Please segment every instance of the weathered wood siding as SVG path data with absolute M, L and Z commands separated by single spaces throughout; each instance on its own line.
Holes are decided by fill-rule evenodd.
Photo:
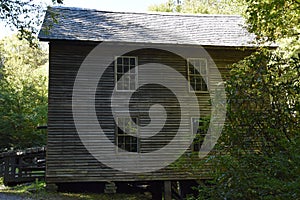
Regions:
M 49 94 L 48 129 L 47 164 L 46 177 L 47 183 L 72 182 L 107 181 L 127 181 L 150 180 L 175 180 L 192 179 L 196 177 L 203 176 L 201 170 L 195 174 L 195 172 L 184 170 L 174 170 L 171 166 L 156 172 L 141 174 L 136 174 L 124 173 L 110 168 L 97 161 L 86 149 L 81 142 L 75 127 L 72 112 L 72 91 L 75 79 L 79 68 L 86 56 L 98 43 L 91 42 L 51 41 L 50 46 Z M 145 139 L 141 139 L 140 144 L 140 152 L 143 153 L 152 151 L 163 147 L 174 134 L 178 125 L 178 117 L 180 120 L 180 113 L 177 108 L 176 102 L 170 93 L 165 93 L 163 89 L 150 85 L 143 91 L 143 95 L 133 97 L 132 104 L 132 111 L 142 119 L 140 123 L 148 124 L 147 112 L 153 103 L 161 103 L 165 105 L 166 110 L 170 109 L 172 119 L 168 122 L 161 134 L 152 139 L 156 142 Z M 96 108 L 98 119 L 106 134 L 112 142 L 115 142 L 115 123 L 111 113 L 109 100 L 111 91 L 114 86 L 114 63 L 112 62 L 105 72 L 105 75 L 98 86 L 96 97 Z M 130 56 L 137 56 L 139 65 L 151 62 L 156 62 L 171 66 L 186 77 L 187 73 L 186 61 L 181 58 L 164 51 L 145 49 L 129 53 Z M 226 66 L 239 60 L 250 53 L 232 48 L 215 48 L 211 47 L 206 49 L 213 59 L 225 79 L 228 74 L 228 70 Z M 209 98 L 209 93 L 200 93 L 198 99 L 202 115 L 210 115 Z M 214 76 L 218 71 L 209 70 L 212 84 L 215 83 Z M 158 162 L 165 162 L 153 159 L 149 161 L 149 166 Z M 185 124 L 186 129 L 190 131 L 190 124 Z M 112 58 L 99 57 L 98 61 L 102 59 L 110 59 Z M 122 105 L 122 93 L 119 99 Z

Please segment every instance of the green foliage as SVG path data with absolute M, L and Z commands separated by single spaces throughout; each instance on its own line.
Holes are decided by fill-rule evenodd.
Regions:
M 24 199 L 28 199 L 59 200 L 97 200 L 101 199 L 102 200 L 138 200 L 142 199 L 146 200 L 151 199 L 151 195 L 147 194 L 142 194 L 138 193 L 132 194 L 100 194 L 78 193 L 64 193 L 48 192 L 46 189 L 46 183 L 43 181 L 36 181 L 35 183 L 29 184 L 27 183 L 15 186 L 16 187 L 8 187 L 4 188 L 1 192 L 4 194 L 14 195 L 10 198 Z
M 299 62 L 299 58 L 293 57 L 285 59 L 269 50 L 262 50 L 234 66 L 231 71 L 231 77 L 227 84 L 227 90 L 229 99 L 228 118 L 232 127 L 229 131 L 240 132 L 237 134 L 249 134 L 244 137 L 254 137 L 255 133 L 259 143 L 260 151 L 268 150 L 269 147 L 276 148 L 281 148 L 279 144 L 273 145 L 273 142 L 284 138 L 287 142 L 298 133 L 299 108 L 299 87 L 299 76 L 300 69 Z M 241 131 L 234 129 L 240 127 Z M 235 139 L 239 140 L 242 138 L 238 137 Z M 267 137 L 262 138 L 261 136 Z
M 153 5 L 149 6 L 148 10 L 158 12 L 172 12 L 177 11 L 175 12 L 180 12 L 181 8 L 181 6 L 180 5 L 176 5 L 175 1 L 173 0 L 169 0 L 165 3 L 164 3 L 157 5 Z
M 214 179 L 209 183 L 198 188 L 200 194 L 198 199 L 300 199 L 300 134 L 300 62 L 298 54 L 283 54 L 282 48 L 274 52 L 273 50 L 262 49 L 249 57 L 233 66 L 230 74 L 230 78 L 227 82 L 227 94 L 228 101 L 227 122 L 216 149 L 218 153 L 207 157 L 203 163 L 210 163 L 213 168 L 212 176 Z
M 47 6 L 46 2 L 43 0 L 38 1 L 26 0 L 0 0 L 0 19 L 13 29 L 17 29 L 19 32 L 18 37 L 21 38 L 26 39 L 31 42 L 33 41 L 38 31 L 38 28 L 42 20 L 42 16 L 44 15 L 44 11 Z M 56 3 L 60 4 L 64 2 L 61 0 L 52 0 L 52 3 Z
M 300 134 L 300 59 L 299 21 L 300 17 L 299 1 L 263 0 L 244 0 L 246 8 L 244 15 L 248 24 L 248 30 L 257 35 L 257 40 L 263 44 L 267 42 L 275 42 L 280 46 L 276 49 L 270 49 L 260 48 L 252 55 L 232 66 L 229 79 L 226 83 L 226 87 L 228 103 L 227 114 L 227 121 L 221 137 L 216 148 L 216 153 L 207 157 L 203 162 L 212 166 L 212 179 L 198 188 L 199 194 L 198 199 L 300 199 Z
M 0 43 L 0 55 L 2 63 L 0 69 L 0 137 L 0 149 L 11 148 L 22 148 L 36 146 L 45 144 L 46 138 L 45 133 L 37 130 L 36 126 L 46 124 L 47 120 L 47 65 L 47 52 L 40 47 L 32 48 L 27 40 L 20 40 L 15 36 L 12 37 L 4 38 Z
M 258 39 L 264 41 L 275 41 L 279 38 L 296 37 L 299 41 L 300 23 L 300 0 L 244 0 L 247 6 L 246 13 L 246 18 L 249 25 L 249 30 L 257 35 Z
M 30 184 L 23 184 L 12 187 L 11 189 L 14 190 L 15 193 L 27 193 L 33 191 L 36 193 L 37 192 L 41 192 L 45 191 L 46 187 L 46 185 L 45 181 L 40 181 L 36 180 L 34 183 Z
M 184 0 L 182 4 L 177 6 L 176 1 L 170 0 L 167 1 L 169 2 L 158 5 L 150 6 L 149 9 L 150 11 L 169 12 L 191 13 L 206 14 L 242 14 L 245 9 L 245 7 L 243 3 L 238 0 Z
M 243 4 L 239 2 L 241 1 L 235 0 L 185 0 L 183 3 L 181 12 L 186 13 L 191 13 L 212 14 L 240 14 L 243 12 L 244 8 Z

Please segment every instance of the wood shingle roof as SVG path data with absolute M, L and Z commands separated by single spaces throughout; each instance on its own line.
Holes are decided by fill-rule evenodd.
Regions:
M 244 20 L 242 17 L 235 15 L 203 15 L 156 13 L 142 13 L 120 12 L 112 12 L 87 9 L 64 7 L 52 7 L 47 10 L 45 17 L 39 36 L 40 39 L 45 41 L 54 40 L 69 40 L 92 41 L 106 41 L 123 42 L 169 44 L 181 44 L 211 46 L 231 46 L 235 47 L 248 46 L 254 46 L 253 42 L 254 36 L 248 33 L 245 27 Z M 53 23 L 53 16 L 54 16 L 57 23 Z

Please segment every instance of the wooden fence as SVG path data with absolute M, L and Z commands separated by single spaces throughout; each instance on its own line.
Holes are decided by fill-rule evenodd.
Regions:
M 0 153 L 0 177 L 3 177 L 3 181 L 5 185 L 10 186 L 16 185 L 22 183 L 35 181 L 36 179 L 40 180 L 44 180 L 45 176 L 45 172 L 46 166 L 45 168 L 46 147 L 40 147 L 38 148 L 33 148 L 27 149 L 23 151 L 12 151 L 8 152 Z

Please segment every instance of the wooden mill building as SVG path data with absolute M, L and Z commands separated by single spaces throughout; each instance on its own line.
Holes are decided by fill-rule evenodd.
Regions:
M 48 8 L 39 36 L 39 40 L 49 42 L 49 98 L 48 121 L 48 137 L 46 167 L 46 180 L 48 184 L 86 182 L 173 181 L 182 181 L 205 177 L 205 172 L 199 169 L 196 173 L 188 167 L 183 170 L 172 163 L 156 171 L 147 170 L 140 173 L 131 173 L 121 161 L 120 165 L 113 163 L 118 169 L 111 167 L 105 162 L 101 162 L 91 151 L 101 157 L 107 153 L 105 149 L 106 144 L 97 137 L 98 133 L 89 117 L 85 117 L 86 133 L 90 149 L 86 148 L 78 133 L 79 129 L 75 126 L 74 105 L 74 90 L 81 65 L 92 65 L 96 75 L 101 69 L 103 73 L 99 80 L 95 93 L 95 110 L 98 122 L 105 133 L 108 142 L 114 144 L 115 151 L 119 153 L 130 152 L 142 156 L 162 148 L 174 138 L 173 132 L 177 130 L 181 122 L 179 116 L 178 101 L 174 100 L 174 93 L 168 91 L 150 83 L 143 88 L 137 88 L 138 82 L 143 82 L 139 74 L 147 73 L 148 68 L 138 68 L 137 66 L 153 63 L 159 63 L 176 69 L 190 84 L 180 85 L 180 89 L 190 92 L 192 88 L 197 96 L 201 116 L 210 116 L 210 101 L 209 88 L 220 83 L 215 77 L 219 70 L 224 81 L 228 73 L 228 65 L 238 61 L 248 55 L 254 49 L 253 38 L 245 29 L 243 20 L 240 16 L 230 15 L 196 15 L 153 13 L 111 12 L 85 9 L 62 7 Z M 165 125 L 159 134 L 146 138 L 139 138 L 139 129 L 137 125 L 147 125 L 149 121 L 149 108 L 154 104 L 162 104 L 169 115 Z M 127 97 L 126 93 L 138 89 L 144 94 L 131 93 L 131 120 L 121 115 L 113 118 L 110 99 L 115 85 L 122 75 L 130 71 L 130 75 L 116 89 L 118 105 L 122 106 Z M 184 58 L 165 49 L 176 48 L 205 48 L 206 53 L 199 56 L 193 54 Z M 106 45 L 96 57 L 92 57 L 87 61 L 88 56 L 96 46 L 102 43 Z M 149 168 L 156 168 L 155 163 L 160 163 L 166 162 L 158 157 L 148 160 Z M 165 77 L 164 81 L 175 81 L 163 70 L 157 70 L 157 77 Z M 113 52 L 128 46 L 132 50 L 121 55 L 113 55 Z M 130 124 L 131 134 L 127 134 L 119 128 L 123 124 Z M 189 132 L 193 132 L 193 118 L 190 123 L 184 124 L 183 129 Z M 190 154 L 198 149 L 195 145 L 191 145 L 183 156 Z M 81 86 L 82 93 L 92 88 Z M 96 149 L 100 143 L 104 151 L 100 152 Z M 140 164 L 133 161 L 126 164 L 138 166 Z M 89 109 L 80 111 L 89 116 Z M 195 66 L 201 73 L 197 72 L 190 67 Z M 82 79 L 90 80 L 94 78 L 86 76 Z M 120 170 L 123 166 L 124 171 Z

